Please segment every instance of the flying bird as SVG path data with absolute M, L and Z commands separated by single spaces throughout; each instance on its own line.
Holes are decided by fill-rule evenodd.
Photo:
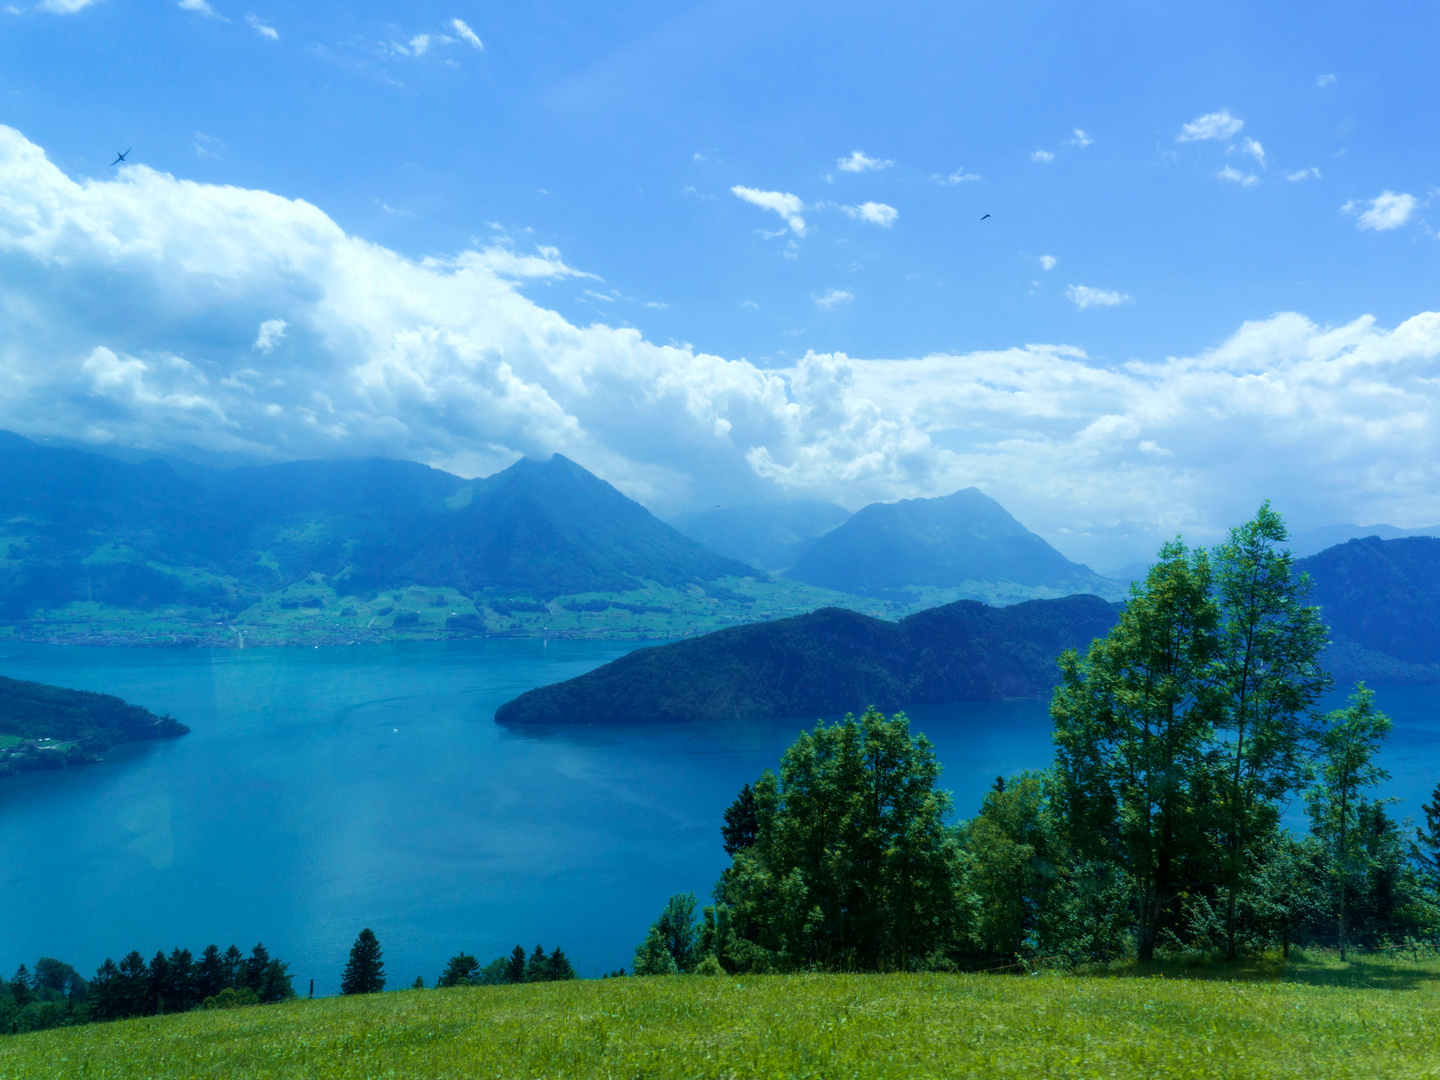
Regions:
M 988 213 L 984 215 L 983 215 L 981 219 L 982 221 L 989 218 L 992 214 Z
M 117 153 L 117 158 L 111 163 L 111 167 L 120 163 L 125 162 L 130 149 L 128 149 L 122 153 Z

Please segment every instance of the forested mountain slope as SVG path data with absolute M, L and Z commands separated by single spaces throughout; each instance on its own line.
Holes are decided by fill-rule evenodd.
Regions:
M 1118 607 L 1090 594 L 1061 599 L 1029 601 L 1000 609 L 965 600 L 889 622 L 834 607 L 774 622 L 729 628 L 692 640 L 637 651 L 577 678 L 528 692 L 497 710 L 496 721 L 508 725 L 662 722 L 740 718 L 810 717 L 861 710 L 872 704 L 884 710 L 914 704 L 1041 696 L 1058 682 L 1057 656 L 1066 648 L 1082 649 L 1116 623 Z
M 27 769 L 56 768 L 86 760 L 118 743 L 174 737 L 185 734 L 190 730 L 170 716 L 160 716 L 114 696 L 0 677 L 0 775 Z

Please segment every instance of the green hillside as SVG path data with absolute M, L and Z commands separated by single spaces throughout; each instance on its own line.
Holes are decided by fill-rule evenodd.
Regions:
M 1205 969 L 1154 968 L 1146 978 L 978 975 L 841 975 L 722 977 L 686 976 L 399 992 L 132 1020 L 0 1038 L 0 1080 L 91 1077 L 107 1080 L 343 1080 L 367 1078 L 677 1078 L 792 1077 L 915 1080 L 944 1077 L 1151 1080 L 1156 1077 L 1408 1080 L 1440 1074 L 1440 990 L 1435 963 L 1360 961 L 1343 969 L 1322 962 L 1262 963 L 1229 972 L 1237 981 L 1205 979 Z

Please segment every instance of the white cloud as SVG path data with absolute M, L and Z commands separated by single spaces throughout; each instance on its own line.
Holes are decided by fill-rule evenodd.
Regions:
M 811 297 L 819 308 L 829 310 L 850 303 L 854 298 L 854 294 L 846 290 L 831 287 L 824 294 Z
M 1286 180 L 1292 182 L 1301 181 L 1311 177 L 1317 178 L 1321 178 L 1321 173 L 1318 168 L 1313 166 L 1308 168 L 1285 173 Z
M 408 49 L 404 46 L 397 47 L 403 52 L 407 52 L 412 56 L 419 57 L 428 51 L 431 39 L 429 34 L 415 34 L 408 43 Z
M 842 206 L 841 209 L 850 217 L 887 228 L 893 225 L 898 218 L 898 210 L 888 205 L 871 201 L 857 206 Z
M 483 51 L 484 46 L 481 40 L 468 24 L 459 18 L 453 18 L 449 25 L 460 38 L 475 48 Z
M 979 181 L 983 178 L 978 174 L 966 172 L 963 166 L 946 176 L 935 175 L 930 178 L 938 184 L 948 186 L 962 183 Z
M 1240 142 L 1239 152 L 1252 156 L 1258 163 L 1262 169 L 1266 167 L 1266 156 L 1262 144 L 1253 138 L 1246 137 Z
M 1177 142 L 1186 142 L 1229 139 L 1242 129 L 1243 121 L 1231 115 L 1227 108 L 1199 117 L 1183 125 L 1181 130 L 1175 137 Z
M 269 319 L 260 324 L 258 334 L 252 348 L 263 353 L 271 353 L 278 342 L 284 338 L 288 323 L 283 319 Z
M 1055 160 L 1055 154 L 1042 149 L 1038 149 L 1030 155 L 1030 160 L 1035 163 L 1049 164 Z
M 178 0 L 178 5 L 181 9 L 217 19 L 224 19 L 211 6 L 206 0 Z
M 1039 256 L 1038 260 L 1043 270 L 1048 271 L 1054 268 L 1058 261 L 1053 255 L 1043 254 Z
M 181 180 L 140 165 L 97 181 L 69 178 L 19 133 L 0 125 L 0 312 L 7 312 L 0 367 L 0 428 L 160 450 L 191 445 L 276 459 L 380 454 L 415 459 L 470 475 L 488 474 L 523 453 L 562 452 L 659 510 L 758 500 L 781 491 L 848 504 L 943 494 L 975 483 L 1073 557 L 1115 565 L 1148 555 L 1175 532 L 1208 543 L 1270 496 L 1292 522 L 1382 521 L 1420 526 L 1440 519 L 1440 311 L 1421 313 L 1389 329 L 1364 316 L 1342 326 L 1319 326 L 1292 312 L 1246 323 L 1227 339 L 1197 354 L 1115 362 L 1055 343 L 880 361 L 813 353 L 780 370 L 646 340 L 635 329 L 576 324 L 526 296 L 527 284 L 578 277 L 552 248 L 523 254 L 501 244 L 415 260 L 347 233 L 315 205 L 261 191 Z M 258 350 L 256 327 L 273 318 L 287 323 L 282 346 Z M 94 304 L 94 282 L 105 281 L 107 304 Z M 1139 549 L 1111 559 L 1119 542 Z
M 867 156 L 864 152 L 856 148 L 848 157 L 837 159 L 837 166 L 841 171 L 855 173 L 888 168 L 895 163 L 891 160 L 881 160 Z
M 42 0 L 36 6 L 35 10 L 48 13 L 64 15 L 75 14 L 92 5 L 98 0 Z
M 1110 307 L 1130 302 L 1133 298 L 1117 291 L 1072 284 L 1066 288 L 1065 295 L 1082 310 L 1094 306 Z
M 1239 184 L 1245 187 L 1251 187 L 1260 183 L 1260 178 L 1254 173 L 1244 173 L 1227 164 L 1216 174 L 1218 178 Z
M 763 190 L 737 185 L 731 188 L 731 193 L 751 204 L 777 213 L 785 220 L 788 227 L 796 236 L 805 237 L 807 225 L 801 215 L 805 208 L 803 201 L 798 197 L 792 194 Z
M 1322 88 L 1327 86 L 1334 85 L 1337 81 L 1337 77 L 1333 74 L 1324 74 L 1316 78 L 1315 82 L 1316 86 Z
M 1071 139 L 1067 140 L 1068 144 L 1080 148 L 1087 147 L 1092 144 L 1094 140 L 1086 134 L 1084 130 L 1079 128 L 1075 128 Z
M 246 14 L 246 22 L 262 36 L 270 40 L 279 40 L 280 36 L 274 28 L 264 23 L 255 14 Z
M 1358 216 L 1357 227 L 1362 230 L 1387 231 L 1402 226 L 1409 220 L 1419 202 L 1413 195 L 1392 192 L 1388 190 L 1373 199 L 1367 200 L 1351 200 L 1342 206 L 1342 212 Z

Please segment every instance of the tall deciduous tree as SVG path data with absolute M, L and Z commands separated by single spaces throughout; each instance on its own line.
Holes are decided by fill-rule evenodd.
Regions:
M 1133 882 L 1139 954 L 1151 959 L 1159 933 L 1172 917 L 1176 897 L 1190 864 L 1205 858 L 1207 815 L 1213 802 L 1213 765 L 1210 752 L 1219 706 L 1208 675 L 1218 656 L 1217 629 L 1220 614 L 1213 596 L 1211 562 L 1204 551 L 1190 551 L 1178 540 L 1164 546 L 1144 581 L 1136 584 L 1117 625 L 1082 658 L 1072 650 L 1061 656 L 1062 679 L 1050 706 L 1070 842 L 1080 854 L 1112 859 L 1124 868 Z
M 361 931 L 352 947 L 347 964 L 342 974 L 341 993 L 347 995 L 373 993 L 383 990 L 386 982 L 380 942 L 368 926 Z
M 1216 819 L 1220 877 L 1223 891 L 1227 957 L 1236 958 L 1237 899 L 1252 883 L 1260 852 L 1270 844 L 1279 825 L 1279 801 L 1301 785 L 1302 729 L 1319 698 L 1333 683 L 1318 661 L 1329 636 L 1316 608 L 1305 604 L 1309 580 L 1295 574 L 1284 524 L 1266 501 L 1252 521 L 1231 530 L 1226 541 L 1212 552 L 1215 596 L 1219 608 L 1218 651 L 1213 675 L 1218 697 L 1217 725 L 1222 735 L 1214 750 L 1220 767 L 1215 772 Z
M 1358 825 L 1373 812 L 1374 801 L 1365 791 L 1389 779 L 1389 773 L 1374 763 L 1374 757 L 1392 728 L 1391 719 L 1374 708 L 1373 692 L 1360 682 L 1346 708 L 1331 712 L 1316 735 L 1319 758 L 1318 774 L 1307 800 L 1314 833 L 1325 845 L 1332 861 L 1338 916 L 1338 942 L 1341 960 L 1346 958 L 1348 935 L 1348 906 L 1351 883 L 1362 857 L 1364 836 Z

